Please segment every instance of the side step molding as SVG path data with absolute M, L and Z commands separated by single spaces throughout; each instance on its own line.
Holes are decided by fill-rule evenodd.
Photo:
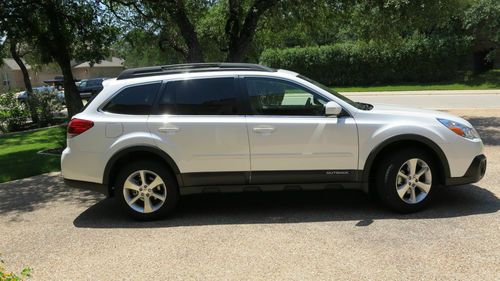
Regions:
M 353 189 L 362 190 L 363 187 L 362 182 L 349 182 L 347 183 L 322 183 L 300 184 L 277 184 L 255 185 L 231 185 L 209 186 L 199 186 L 179 187 L 180 194 L 183 195 L 206 193 L 230 193 L 253 192 L 262 192 L 285 191 L 303 191 L 316 190 L 339 189 Z

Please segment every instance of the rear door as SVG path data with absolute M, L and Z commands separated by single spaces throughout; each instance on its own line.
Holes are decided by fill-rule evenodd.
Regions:
M 329 100 L 321 95 L 295 82 L 277 78 L 257 77 L 244 77 L 244 83 L 248 97 L 250 115 L 247 116 L 247 121 L 251 155 L 251 184 L 276 183 L 348 182 L 355 179 L 357 166 L 358 150 L 358 142 L 357 129 L 354 119 L 347 114 L 337 117 L 325 116 L 324 106 Z
M 244 115 L 242 114 L 241 103 L 242 98 L 234 76 L 212 78 L 199 78 L 166 82 L 160 93 L 155 114 L 150 115 L 148 123 L 151 133 L 156 136 L 158 146 L 171 156 L 181 170 L 184 186 L 190 186 L 236 184 L 244 184 L 246 180 L 246 175 L 250 170 L 250 161 L 248 137 Z

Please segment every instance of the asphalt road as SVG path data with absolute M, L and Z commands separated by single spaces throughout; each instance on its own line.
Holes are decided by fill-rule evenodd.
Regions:
M 360 192 L 346 191 L 265 193 L 224 195 L 197 195 L 184 198 L 174 216 L 162 221 L 142 223 L 133 221 L 121 215 L 114 202 L 95 192 L 66 188 L 57 174 L 37 176 L 0 185 L 0 249 L 8 269 L 18 269 L 26 265 L 33 267 L 33 280 L 224 280 L 250 279 L 271 280 L 281 279 L 298 280 L 325 279 L 358 280 L 500 280 L 500 199 L 500 110 L 474 111 L 462 112 L 477 128 L 487 145 L 488 169 L 484 179 L 476 184 L 441 189 L 432 207 L 418 214 L 398 215 L 384 209 Z
M 406 92 L 402 94 L 398 94 L 397 92 L 386 92 L 375 94 L 357 93 L 343 93 L 349 98 L 356 101 L 368 103 L 374 103 L 393 104 L 412 107 L 435 109 L 491 109 L 500 108 L 500 93 L 483 93 L 478 94 L 474 93 L 468 94 L 420 94 L 413 94 Z

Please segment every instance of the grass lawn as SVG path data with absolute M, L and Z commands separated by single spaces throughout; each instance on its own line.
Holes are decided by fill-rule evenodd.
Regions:
M 331 87 L 338 92 L 355 92 L 378 91 L 407 91 L 430 90 L 470 90 L 493 89 L 500 89 L 500 69 L 494 69 L 482 74 L 470 78 L 468 82 L 460 81 L 456 81 L 422 84 L 411 84 L 389 85 L 375 85 L 363 86 L 341 87 Z
M 38 151 L 48 149 L 61 147 L 65 142 L 66 134 L 66 130 L 65 126 L 59 126 L 32 132 L 22 132 L 6 136 L 0 136 L 0 182 L 4 182 L 8 181 L 40 174 L 48 172 L 60 170 L 60 156 L 44 155 L 37 154 Z

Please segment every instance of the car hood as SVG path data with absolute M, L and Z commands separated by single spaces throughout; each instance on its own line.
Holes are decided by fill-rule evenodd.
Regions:
M 398 116 L 406 116 L 423 117 L 428 118 L 430 117 L 446 119 L 464 124 L 470 126 L 472 125 L 469 122 L 462 118 L 446 112 L 442 111 L 424 109 L 408 107 L 401 106 L 397 105 L 383 104 L 375 103 L 370 111 L 375 114 L 391 115 Z

